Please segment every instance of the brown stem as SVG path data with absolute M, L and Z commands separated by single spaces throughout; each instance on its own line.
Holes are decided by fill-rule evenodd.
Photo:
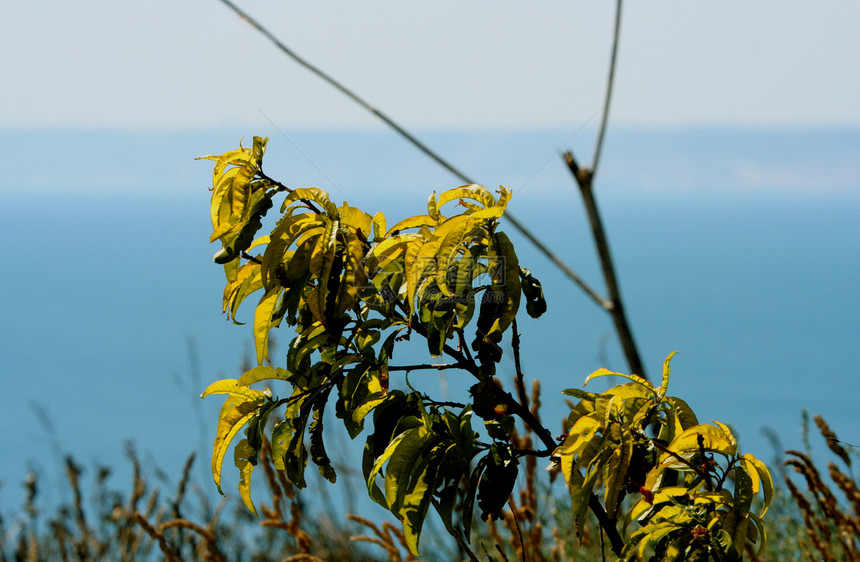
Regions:
M 647 376 L 640 358 L 624 309 L 608 242 L 593 192 L 593 173 L 586 168 L 580 168 L 571 152 L 565 152 L 564 158 L 579 187 L 590 224 L 608 292 L 610 305 L 607 309 L 611 315 L 620 341 L 631 372 L 647 380 Z
M 601 528 L 610 542 L 611 549 L 616 556 L 620 556 L 624 546 L 624 542 L 617 529 L 614 520 L 610 519 L 606 513 L 596 494 L 592 493 L 589 500 L 589 507 L 594 514 Z
M 442 364 L 421 364 L 397 366 L 389 366 L 388 371 L 406 371 L 408 372 L 414 370 L 434 370 L 457 369 L 463 369 L 464 365 L 460 363 L 446 363 Z
M 530 409 L 528 397 L 524 385 L 524 375 L 522 371 L 521 365 L 520 350 L 519 346 L 520 342 L 516 318 L 514 318 L 512 324 L 512 346 L 514 357 L 516 376 L 515 380 L 520 403 L 526 408 Z

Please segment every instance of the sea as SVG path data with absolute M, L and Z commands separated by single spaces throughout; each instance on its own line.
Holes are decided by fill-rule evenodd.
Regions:
M 201 488 L 215 496 L 209 464 L 220 397 L 199 398 L 210 381 L 236 377 L 254 353 L 250 325 L 236 326 L 221 313 L 223 270 L 211 260 L 209 205 L 212 163 L 195 157 L 226 152 L 258 135 L 270 137 L 264 170 L 290 187 L 321 186 L 333 199 L 395 220 L 426 212 L 426 197 L 464 182 L 385 129 L 305 130 L 227 127 L 211 131 L 0 130 L 5 164 L 0 179 L 0 234 L 4 257 L 0 262 L 0 452 L 0 512 L 7 522 L 21 514 L 26 474 L 40 478 L 40 500 L 49 504 L 70 501 L 63 474 L 63 457 L 72 454 L 90 482 L 101 465 L 113 468 L 112 486 L 129 490 L 131 468 L 124 451 L 131 442 L 148 472 L 177 480 L 188 453 L 199 452 L 194 475 Z M 860 134 L 859 128 L 610 128 L 595 178 L 595 192 L 615 263 L 624 305 L 649 378 L 659 380 L 664 358 L 674 350 L 669 393 L 686 399 L 702 421 L 719 420 L 733 427 L 742 448 L 769 463 L 778 463 L 777 449 L 803 449 L 802 412 L 823 415 L 842 441 L 857 445 L 860 379 Z M 513 189 L 509 211 L 600 295 L 606 291 L 581 196 L 560 154 L 570 149 L 582 165 L 592 165 L 593 136 L 560 129 L 418 130 L 418 136 L 474 182 Z M 522 362 L 527 381 L 540 381 L 543 423 L 558 433 L 566 410 L 564 388 L 582 388 L 585 377 L 599 367 L 627 372 L 610 317 L 506 220 L 501 225 L 515 243 L 521 264 L 541 280 L 550 309 L 541 319 L 520 319 Z M 409 382 L 454 399 L 470 385 L 464 374 L 412 374 Z M 515 370 L 509 354 L 500 365 L 500 378 L 509 383 Z M 227 462 L 224 491 L 235 497 L 236 476 Z M 600 378 L 587 387 L 599 391 L 619 382 Z M 276 350 L 284 351 L 290 333 L 275 334 Z M 333 443 L 349 439 L 332 423 Z M 246 304 L 238 320 L 250 321 L 253 307 Z M 357 447 L 331 447 L 355 458 Z M 829 457 L 813 434 L 818 459 Z

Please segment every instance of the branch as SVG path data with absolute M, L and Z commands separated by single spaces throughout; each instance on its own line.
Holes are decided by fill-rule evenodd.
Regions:
M 580 168 L 571 152 L 567 152 L 563 156 L 579 187 L 590 224 L 608 292 L 610 305 L 607 309 L 612 316 L 619 339 L 632 374 L 636 374 L 648 380 L 626 316 L 623 305 L 608 242 L 593 192 L 593 172 L 585 168 Z
M 530 409 L 528 397 L 524 385 L 524 375 L 521 368 L 520 347 L 520 341 L 516 318 L 514 317 L 511 328 L 512 328 L 512 347 L 513 351 L 516 375 L 515 381 L 520 402 L 525 408 Z
M 478 366 L 474 361 L 459 350 L 454 348 L 445 343 L 443 351 L 454 360 L 457 367 L 468 372 L 477 379 L 481 380 Z M 412 323 L 411 329 L 426 339 L 428 335 L 426 328 L 421 323 L 419 319 L 415 316 Z
M 614 520 L 610 519 L 606 513 L 596 494 L 592 493 L 589 499 L 589 507 L 594 514 L 601 528 L 605 533 L 610 542 L 611 548 L 613 552 L 616 556 L 621 556 L 622 551 L 624 546 L 624 542 L 617 529 Z
M 268 182 L 276 187 L 276 192 L 286 191 L 288 193 L 292 193 L 294 190 L 288 187 L 282 183 L 272 178 L 263 172 L 262 168 L 258 167 L 256 174 L 262 179 Z M 313 202 L 307 199 L 299 199 L 304 203 L 314 212 L 321 215 L 322 211 Z
M 408 372 L 414 370 L 434 370 L 457 369 L 461 369 L 468 370 L 464 364 L 460 363 L 447 363 L 443 364 L 422 364 L 398 366 L 389 366 L 388 371 L 406 371 Z

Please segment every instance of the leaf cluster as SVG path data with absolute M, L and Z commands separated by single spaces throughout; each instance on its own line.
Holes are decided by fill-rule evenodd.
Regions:
M 432 505 L 452 534 L 468 537 L 475 502 L 484 518 L 498 516 L 516 482 L 519 452 L 513 450 L 509 437 L 514 414 L 528 413 L 494 379 L 502 338 L 511 326 L 523 299 L 529 314 L 536 317 L 547 309 L 539 281 L 520 265 L 510 239 L 496 228 L 511 195 L 504 187 L 495 194 L 479 185 L 465 185 L 429 196 L 426 214 L 410 217 L 389 227 L 383 214 L 370 215 L 345 203 L 337 207 L 323 190 L 314 187 L 292 189 L 268 177 L 261 168 L 267 140 L 255 136 L 253 146 L 206 158 L 214 161 L 211 215 L 213 230 L 210 240 L 222 242 L 214 260 L 224 266 L 227 281 L 222 308 L 235 322 L 239 307 L 252 293 L 261 293 L 254 314 L 253 327 L 257 365 L 237 379 L 215 381 L 202 395 L 226 394 L 213 447 L 212 471 L 220 492 L 221 466 L 234 440 L 234 463 L 240 474 L 239 490 L 249 510 L 255 511 L 249 483 L 270 419 L 281 418 L 270 431 L 274 463 L 299 489 L 306 485 L 304 474 L 309 457 L 327 480 L 336 481 L 336 472 L 326 450 L 323 428 L 326 408 L 331 404 L 352 439 L 357 437 L 371 418 L 373 428 L 365 439 L 364 474 L 370 496 L 402 521 L 409 549 L 417 555 L 422 524 Z M 470 404 L 441 403 L 414 389 L 389 389 L 390 371 L 440 367 L 434 366 L 397 367 L 390 364 L 397 343 L 416 334 L 425 340 L 431 357 L 448 356 L 454 362 L 445 366 L 462 369 L 476 379 Z M 295 330 L 282 368 L 272 365 L 268 344 L 270 331 L 285 324 Z M 268 235 L 256 236 L 277 194 L 285 194 L 277 223 Z M 471 425 L 473 413 L 483 420 L 490 442 L 481 441 Z M 284 383 L 290 394 L 282 398 L 256 384 Z
M 757 544 L 759 552 L 766 546 L 766 535 L 762 520 L 773 495 L 772 479 L 765 465 L 750 454 L 741 455 L 731 430 L 723 423 L 700 424 L 691 408 L 682 399 L 666 395 L 673 352 L 665 360 L 661 387 L 657 388 L 642 378 L 601 369 L 586 377 L 586 384 L 595 378 L 612 375 L 626 377 L 630 381 L 598 394 L 572 388 L 564 393 L 580 399 L 569 415 L 569 432 L 554 454 L 569 485 L 575 521 L 582 526 L 595 491 L 602 486 L 605 509 L 610 520 L 622 519 L 626 545 L 620 557 L 625 560 L 741 560 L 747 543 Z M 753 499 L 761 490 L 763 500 L 759 513 L 753 512 Z
M 274 466 L 297 488 L 306 487 L 305 472 L 309 459 L 331 483 L 338 477 L 326 449 L 323 425 L 330 405 L 352 439 L 366 431 L 362 466 L 369 496 L 402 521 L 404 542 L 416 556 L 422 528 L 431 506 L 463 550 L 467 551 L 475 507 L 483 520 L 499 518 L 516 484 L 522 458 L 549 457 L 568 483 L 574 522 L 581 529 L 590 510 L 617 555 L 626 560 L 740 560 L 749 544 L 764 548 L 766 536 L 762 520 L 774 492 L 767 466 L 750 454 L 741 455 L 731 429 L 723 423 L 700 424 L 687 402 L 667 395 L 672 354 L 665 360 L 660 388 L 640 377 L 599 369 L 584 381 L 614 374 L 630 381 L 599 394 L 573 388 L 564 392 L 578 399 L 568 418 L 569 430 L 559 446 L 527 404 L 520 366 L 516 315 L 524 299 L 527 313 L 536 318 L 547 309 L 540 282 L 520 265 L 512 242 L 497 228 L 512 194 L 502 186 L 495 194 L 480 185 L 465 185 L 429 196 L 426 214 L 409 217 L 390 226 L 382 212 L 372 216 L 346 203 L 337 207 L 323 190 L 313 187 L 292 189 L 268 177 L 261 168 L 267 140 L 255 136 L 253 146 L 206 158 L 214 161 L 211 240 L 222 243 L 214 258 L 226 271 L 223 311 L 236 322 L 238 308 L 251 294 L 260 293 L 252 321 L 257 365 L 238 378 L 214 382 L 202 395 L 226 394 L 213 447 L 212 472 L 220 492 L 222 463 L 237 437 L 233 452 L 243 502 L 256 513 L 249 482 L 264 443 L 270 439 Z M 463 403 L 437 400 L 404 382 L 391 388 L 390 377 L 393 372 L 457 368 L 476 380 Z M 431 357 L 447 356 L 449 363 L 404 366 L 391 363 L 399 343 L 416 335 L 425 342 Z M 505 335 L 510 333 L 516 367 L 518 399 L 504 390 L 495 377 Z M 269 332 L 284 325 L 294 330 L 282 368 L 274 365 L 269 354 Z M 515 436 L 518 419 L 542 442 L 543 449 L 519 448 Z M 276 225 L 268 234 L 257 236 L 278 194 L 284 195 Z M 282 397 L 262 385 L 275 382 L 289 391 Z M 752 506 L 760 491 L 764 497 L 757 511 Z M 484 423 L 478 432 L 472 425 L 474 416 Z

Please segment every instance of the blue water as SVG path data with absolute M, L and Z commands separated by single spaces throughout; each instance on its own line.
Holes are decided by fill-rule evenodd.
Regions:
M 382 210 L 392 219 L 422 212 L 428 193 L 457 185 L 457 180 L 385 132 L 290 132 L 287 140 L 274 130 L 175 133 L 0 132 L 10 167 L 0 180 L 4 258 L 0 264 L 0 383 L 5 403 L 0 412 L 0 511 L 20 505 L 23 474 L 34 468 L 49 483 L 59 479 L 59 456 L 71 452 L 88 468 L 101 462 L 121 469 L 113 485 L 123 486 L 123 441 L 133 439 L 148 463 L 176 476 L 188 452 L 209 445 L 221 400 L 197 398 L 209 381 L 233 376 L 252 347 L 249 329 L 229 324 L 220 313 L 223 273 L 211 260 L 207 204 L 211 166 L 192 157 L 232 149 L 241 135 L 266 134 L 272 137 L 267 171 L 291 186 L 318 185 L 368 211 Z M 614 131 L 607 145 L 596 184 L 629 316 L 650 376 L 658 377 L 664 356 L 677 349 L 670 392 L 685 398 L 704 421 L 717 418 L 735 427 L 745 449 L 769 461 L 773 453 L 759 429 L 772 426 L 787 446 L 800 447 L 800 410 L 823 413 L 843 440 L 858 444 L 856 395 L 860 385 L 860 131 Z M 556 153 L 570 139 L 569 131 L 519 131 L 472 133 L 429 131 L 424 137 L 474 178 L 490 186 L 505 183 L 517 192 L 509 209 L 602 293 L 603 285 L 577 192 Z M 542 279 L 551 311 L 539 320 L 521 320 L 525 374 L 542 380 L 545 421 L 555 432 L 565 411 L 560 390 L 580 385 L 586 375 L 600 366 L 626 371 L 607 316 L 507 225 L 523 263 Z M 200 482 L 207 483 L 208 459 L 198 464 Z M 48 485 L 42 491 L 49 500 L 65 499 Z M 513 375 L 513 366 L 503 362 L 503 377 Z M 452 392 L 463 384 L 449 373 Z M 577 136 L 569 147 L 588 144 Z

